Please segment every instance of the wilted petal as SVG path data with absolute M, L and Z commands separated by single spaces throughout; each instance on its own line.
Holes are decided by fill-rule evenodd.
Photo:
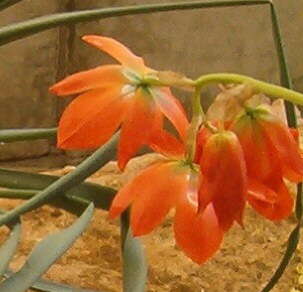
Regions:
M 171 71 L 158 71 L 156 75 L 161 83 L 164 84 L 168 84 L 173 87 L 181 88 L 181 89 L 193 92 L 194 90 L 194 85 L 193 87 L 194 81 L 186 77 L 184 74 Z
M 202 157 L 200 162 L 202 175 L 202 181 L 199 196 L 199 210 L 202 211 L 210 201 L 212 202 L 221 227 L 225 232 L 230 228 L 234 220 L 235 220 L 242 224 L 242 218 L 245 202 L 245 196 L 247 192 L 246 165 L 245 167 L 244 155 L 240 144 L 235 134 L 228 131 L 213 134 L 207 141 L 204 147 Z
M 90 89 L 103 88 L 111 86 L 120 86 L 127 81 L 121 71 L 122 67 L 119 65 L 105 65 L 89 70 L 80 72 L 69 76 L 51 87 L 50 91 L 55 94 L 61 96 L 67 95 L 74 94 L 86 91 Z
M 162 112 L 170 121 L 174 126 L 182 139 L 185 139 L 187 131 L 189 124 L 187 119 L 186 114 L 181 104 L 178 99 L 173 96 L 168 88 L 151 88 L 151 93 L 154 98 L 156 103 L 159 107 Z
M 228 89 L 224 89 L 221 93 L 217 95 L 214 101 L 211 105 L 207 111 L 206 116 L 207 116 L 207 120 L 212 121 L 217 121 L 219 120 L 224 121 L 228 121 L 233 120 L 243 109 L 243 103 L 253 95 L 253 91 L 251 87 L 245 84 L 240 84 Z
M 283 99 L 275 99 L 271 104 L 271 105 L 270 109 L 274 116 L 278 118 L 279 121 L 286 125 L 287 123 L 287 116 L 285 108 L 285 103 Z M 295 115 L 298 121 L 300 121 L 301 117 L 301 113 L 297 106 L 294 106 L 295 111 Z
M 82 37 L 83 40 L 93 46 L 94 46 L 110 55 L 118 61 L 124 66 L 129 67 L 135 70 L 145 71 L 146 67 L 145 68 L 144 62 L 142 58 L 137 56 L 131 52 L 128 48 L 119 42 L 111 38 L 94 35 L 87 35 Z
M 100 89 L 92 90 L 74 99 L 68 106 L 60 119 L 58 133 L 58 147 L 65 149 L 85 149 L 98 147 L 106 142 L 113 134 L 119 126 L 123 118 L 126 104 L 121 97 L 121 88 L 105 89 Z

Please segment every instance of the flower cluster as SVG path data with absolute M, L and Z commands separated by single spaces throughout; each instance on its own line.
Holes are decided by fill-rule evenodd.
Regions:
M 218 250 L 224 234 L 230 229 L 234 222 L 243 225 L 243 214 L 247 201 L 258 213 L 271 220 L 280 220 L 289 216 L 293 208 L 293 200 L 283 179 L 298 183 L 303 180 L 303 162 L 298 145 L 296 131 L 291 131 L 272 111 L 269 105 L 250 103 L 253 94 L 246 86 L 241 98 L 232 93 L 224 100 L 217 99 L 210 108 L 205 118 L 201 121 L 194 116 L 189 124 L 186 114 L 178 100 L 172 94 L 167 84 L 162 83 L 156 71 L 146 66 L 141 58 L 136 56 L 120 43 L 112 39 L 99 36 L 84 36 L 83 40 L 108 53 L 119 61 L 122 65 L 106 65 L 72 75 L 51 87 L 50 91 L 60 96 L 81 93 L 66 109 L 59 123 L 58 146 L 65 149 L 85 149 L 97 147 L 105 143 L 120 126 L 121 132 L 118 150 L 118 165 L 123 170 L 130 158 L 144 145 L 148 145 L 155 151 L 163 154 L 163 158 L 143 170 L 117 193 L 108 212 L 111 219 L 118 216 L 131 205 L 130 223 L 134 236 L 144 235 L 150 232 L 163 221 L 170 209 L 175 208 L 174 230 L 177 243 L 192 260 L 200 264 L 204 262 Z M 178 138 L 166 131 L 162 125 L 165 116 L 177 130 Z M 188 155 L 194 148 L 194 155 Z M 192 141 L 188 137 L 195 137 Z

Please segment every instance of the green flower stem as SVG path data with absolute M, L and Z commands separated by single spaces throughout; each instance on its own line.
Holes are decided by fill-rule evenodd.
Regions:
M 192 108 L 192 118 L 190 126 L 188 130 L 187 138 L 186 143 L 186 160 L 191 163 L 194 159 L 196 150 L 196 140 L 198 131 L 200 126 L 205 118 L 205 115 L 201 105 L 200 97 L 201 91 L 201 87 L 197 86 L 191 100 Z
M 57 133 L 57 128 L 43 128 L 39 129 L 16 129 L 0 130 L 0 142 L 6 143 L 10 142 L 23 141 L 29 140 L 44 139 L 55 138 Z
M 261 92 L 269 96 L 276 98 L 281 98 L 287 101 L 289 101 L 299 105 L 303 105 L 303 94 L 280 86 L 267 83 L 267 82 L 262 81 L 246 76 L 237 74 L 225 73 L 218 73 L 214 74 L 210 74 L 199 77 L 196 81 L 196 85 L 202 87 L 206 86 L 210 84 L 219 83 L 245 83 L 253 87 L 257 91 Z

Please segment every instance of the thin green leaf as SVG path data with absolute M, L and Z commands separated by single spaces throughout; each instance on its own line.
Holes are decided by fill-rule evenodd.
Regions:
M 100 291 L 88 289 L 83 289 L 72 287 L 68 285 L 60 284 L 49 281 L 44 280 L 40 279 L 42 280 L 37 281 L 33 284 L 31 288 L 33 289 L 33 288 L 38 291 L 49 292 L 102 292 Z
M 55 283 L 51 281 L 42 279 L 40 279 L 35 281 L 35 283 L 30 287 L 33 289 L 38 291 L 49 292 L 103 292 L 89 289 L 84 289 L 72 287 L 68 285 L 63 284 Z M 14 273 L 10 271 L 7 271 L 4 276 L 8 278 L 14 275 Z
M 140 242 L 138 238 L 134 238 L 129 227 L 129 223 L 128 212 L 124 212 L 121 218 L 121 243 L 123 262 L 123 292 L 144 292 L 146 284 L 147 278 L 147 265 L 143 249 Z
M 21 233 L 21 224 L 19 220 L 18 220 L 13 226 L 10 234 L 8 239 L 1 245 L 0 250 L 0 276 L 4 276 L 3 275 L 7 269 L 10 262 L 15 252 L 19 242 Z
M 104 145 L 96 151 L 89 157 L 81 163 L 78 166 L 73 172 L 71 172 L 60 178 L 43 190 L 37 195 L 32 198 L 21 205 L 10 211 L 0 217 L 0 226 L 18 218 L 22 214 L 38 207 L 65 192 L 78 185 L 85 179 L 95 172 L 112 159 L 114 158 L 116 151 L 116 147 L 118 139 L 118 133 L 117 133 Z
M 26 262 L 20 270 L 12 276 L 0 284 L 0 292 L 23 292 L 32 286 L 36 279 L 38 279 L 71 245 L 84 230 L 86 228 L 92 217 L 94 208 L 93 204 L 90 204 L 80 217 L 69 227 L 58 233 L 50 235 L 40 242 L 34 249 Z
M 0 142 L 6 143 L 9 142 L 32 140 L 43 139 L 56 138 L 57 130 L 57 128 L 43 128 L 41 129 L 18 129 L 0 130 Z
M 29 199 L 35 195 L 40 191 L 36 190 L 31 190 L 17 189 L 13 189 L 1 188 L 0 191 L 0 198 L 17 199 L 21 199 L 25 200 Z
M 20 171 L 1 168 L 0 169 L 0 186 L 3 187 L 18 189 L 26 189 L 41 190 L 45 188 L 49 185 L 56 181 L 58 178 L 58 176 L 47 175 Z
M 302 221 L 302 214 L 303 216 L 302 207 L 302 183 L 299 183 L 297 187 L 297 195 L 296 199 L 295 212 L 298 223 L 296 224 L 301 225 Z
M 40 174 L 9 170 L 0 168 L 0 186 L 7 189 L 0 189 L 0 197 L 5 198 L 25 199 L 25 200 L 29 199 L 35 195 L 41 190 L 47 187 L 59 179 L 60 177 L 56 176 Z M 82 209 L 83 204 L 88 204 L 93 201 L 96 207 L 107 211 L 116 192 L 114 189 L 97 184 L 85 182 L 76 187 L 64 192 L 64 196 L 50 200 L 49 203 L 62 208 L 73 213 L 79 214 L 78 213 L 79 206 Z M 78 203 L 74 205 L 70 203 Z
M 297 194 L 295 210 L 296 212 L 297 222 L 296 226 L 289 236 L 286 250 L 279 265 L 273 275 L 269 281 L 262 290 L 261 292 L 269 292 L 277 283 L 280 279 L 289 263 L 293 255 L 297 248 L 298 243 L 300 238 L 300 228 L 302 220 L 302 182 L 297 187 Z M 287 63 L 285 51 L 280 30 L 278 17 L 273 3 L 270 4 L 273 33 L 274 38 L 279 61 L 280 73 L 281 84 L 287 88 L 292 89 L 292 84 Z M 297 127 L 297 123 L 294 106 L 291 102 L 285 102 L 285 106 L 287 117 L 289 127 Z
M 220 7 L 240 6 L 244 6 L 268 4 L 269 0 L 242 0 L 234 1 L 226 0 L 220 1 L 205 0 L 201 1 L 192 1 L 171 3 L 139 5 L 122 7 L 95 9 L 91 10 L 61 13 L 40 17 L 6 26 L 0 29 L 0 45 L 3 45 L 9 42 L 52 28 L 65 24 L 84 22 L 105 18 L 127 15 L 143 14 L 163 11 L 184 10 L 201 8 Z
M 280 279 L 288 265 L 293 255 L 297 248 L 299 242 L 300 236 L 300 231 L 302 219 L 302 183 L 298 185 L 298 186 L 296 202 L 296 210 L 297 222 L 296 226 L 289 236 L 286 250 L 279 265 L 271 278 L 264 288 L 263 288 L 261 292 L 269 292 L 277 283 Z
M 280 279 L 289 263 L 291 258 L 297 247 L 299 240 L 300 230 L 300 226 L 297 225 L 293 231 L 291 233 L 288 240 L 288 246 L 278 267 L 274 274 L 270 280 L 262 290 L 262 292 L 269 292 L 277 283 Z
M 15 4 L 23 0 L 0 0 L 0 10 L 2 10 Z

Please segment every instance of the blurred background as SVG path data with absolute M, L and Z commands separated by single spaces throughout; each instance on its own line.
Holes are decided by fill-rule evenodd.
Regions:
M 146 15 L 126 16 L 68 26 L 50 30 L 0 47 L 0 87 L 1 91 L 0 104 L 0 129 L 52 127 L 56 126 L 63 110 L 71 98 L 58 98 L 48 93 L 48 87 L 57 81 L 72 73 L 113 61 L 97 50 L 84 44 L 79 38 L 86 34 L 99 34 L 115 38 L 125 44 L 134 52 L 144 58 L 149 66 L 155 69 L 183 72 L 194 79 L 202 74 L 218 72 L 231 72 L 244 74 L 273 83 L 279 83 L 278 63 L 273 42 L 269 6 L 260 6 L 200 9 L 174 12 L 163 12 Z M 42 6 L 40 0 L 25 0 L 1 13 L 0 26 L 52 13 L 84 9 L 153 3 L 176 2 L 167 0 L 124 0 L 120 1 L 110 0 L 92 0 L 88 1 L 74 0 L 60 0 L 44 1 Z M 303 40 L 302 35 L 303 19 L 302 0 L 272 0 L 277 6 L 279 16 L 292 78 L 296 90 L 303 92 L 303 60 L 302 56 Z M 29 142 L 19 142 L 0 145 L 0 159 L 2 165 L 9 165 L 17 160 L 25 164 L 53 166 L 60 166 L 80 160 L 83 152 L 64 152 L 55 148 L 55 141 L 40 140 Z

